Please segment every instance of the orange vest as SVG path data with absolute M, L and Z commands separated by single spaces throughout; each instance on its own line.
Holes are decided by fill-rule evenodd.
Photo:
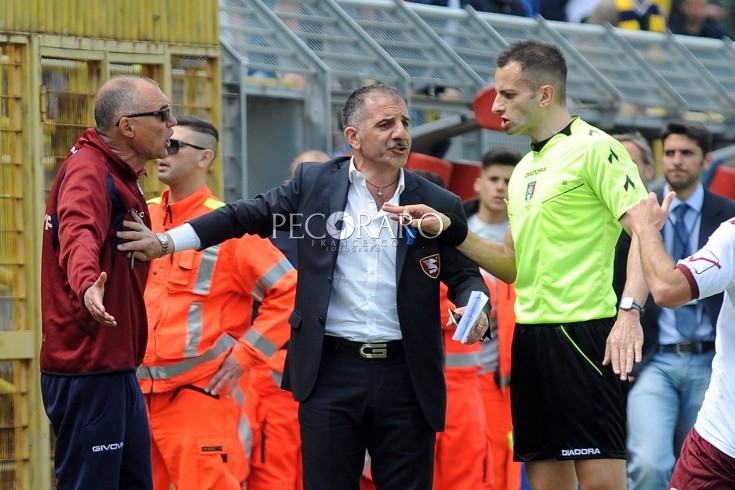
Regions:
M 514 286 L 499 280 L 493 281 L 485 276 L 487 285 L 490 291 L 492 308 L 491 316 L 494 316 L 497 326 L 497 330 L 496 334 L 499 342 L 499 365 L 498 369 L 501 379 L 507 379 L 510 375 L 511 363 L 511 349 L 515 325 L 515 317 L 514 308 L 516 296 Z
M 285 257 L 269 240 L 249 234 L 199 251 L 190 250 L 178 252 L 152 261 L 145 293 L 149 333 L 146 354 L 137 372 L 143 393 L 165 392 L 214 374 L 231 350 L 241 367 L 246 370 L 258 364 L 266 363 L 288 340 L 290 333 L 288 317 L 294 305 L 296 272 Z M 222 202 L 205 186 L 182 201 L 168 205 L 168 189 L 159 197 L 148 202 L 154 232 L 162 232 L 222 206 Z M 254 299 L 261 302 L 258 316 L 251 326 L 251 317 Z
M 449 319 L 448 308 L 454 309 L 455 305 L 448 299 L 447 294 L 448 288 L 444 283 L 440 283 L 440 295 L 441 319 L 443 327 L 445 358 L 445 374 L 448 383 L 454 378 L 459 378 L 469 374 L 475 382 L 481 365 L 479 356 L 481 349 L 481 344 L 477 343 L 469 345 L 463 344 L 459 341 L 451 339 L 456 329 L 453 325 L 447 326 L 446 324 Z

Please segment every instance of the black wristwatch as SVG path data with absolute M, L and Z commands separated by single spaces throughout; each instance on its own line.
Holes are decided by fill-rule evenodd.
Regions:
M 645 310 L 643 306 L 639 303 L 632 297 L 622 297 L 618 308 L 625 311 L 629 311 L 634 309 L 639 311 L 640 315 L 644 315 L 643 314 Z

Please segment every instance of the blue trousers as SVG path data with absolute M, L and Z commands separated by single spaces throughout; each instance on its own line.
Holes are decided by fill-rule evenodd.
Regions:
M 103 374 L 96 374 L 81 376 L 61 376 L 41 373 L 41 389 L 44 406 L 56 436 L 54 462 L 57 481 L 57 490 L 152 490 L 151 447 L 149 427 L 143 397 L 134 371 Z
M 628 489 L 633 490 L 658 490 L 666 488 L 684 438 L 694 424 L 711 377 L 711 365 L 714 355 L 714 351 L 701 354 L 656 353 L 645 365 L 629 391 L 627 404 L 628 426 Z

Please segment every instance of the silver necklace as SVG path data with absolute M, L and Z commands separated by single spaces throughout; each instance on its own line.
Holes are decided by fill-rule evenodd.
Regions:
M 377 193 L 376 193 L 378 197 L 382 197 L 384 195 L 383 190 L 384 187 L 390 187 L 398 182 L 400 178 L 400 173 L 399 176 L 396 180 L 389 184 L 382 186 L 378 186 L 370 182 L 365 178 L 366 183 L 367 183 L 376 188 L 377 189 Z

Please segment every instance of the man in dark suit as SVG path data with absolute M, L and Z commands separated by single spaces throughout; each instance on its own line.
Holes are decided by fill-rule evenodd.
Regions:
M 658 307 L 650 296 L 640 321 L 644 330 L 643 360 L 633 371 L 635 379 L 628 396 L 628 449 L 630 456 L 628 467 L 628 488 L 640 490 L 666 487 L 670 477 L 684 437 L 694 424 L 709 381 L 714 350 L 715 326 L 722 302 L 722 293 L 673 310 Z M 711 164 L 712 136 L 702 124 L 690 122 L 670 122 L 663 131 L 663 165 L 666 182 L 663 190 L 657 193 L 659 201 L 670 191 L 676 191 L 669 218 L 662 231 L 665 247 L 675 260 L 687 256 L 704 245 L 714 230 L 725 220 L 735 215 L 735 202 L 707 191 L 701 185 L 701 174 Z M 615 290 L 620 294 L 625 275 L 625 260 L 630 243 L 629 235 L 623 234 L 616 250 Z
M 378 85 L 359 88 L 347 98 L 342 114 L 343 134 L 351 147 L 353 157 L 339 157 L 321 165 L 300 165 L 292 180 L 253 199 L 237 201 L 157 237 L 145 230 L 123 232 L 119 236 L 130 240 L 120 250 L 135 251 L 136 258 L 147 260 L 187 248 L 202 249 L 248 232 L 267 237 L 276 229 L 291 229 L 300 236 L 297 248 L 299 272 L 295 307 L 289 321 L 292 328 L 282 386 L 299 402 L 305 490 L 357 490 L 366 449 L 372 458 L 372 474 L 378 489 L 431 490 L 436 432 L 445 427 L 446 393 L 439 305 L 439 282 L 446 283 L 452 303 L 466 306 L 473 290 L 488 292 L 477 266 L 451 247 L 457 244 L 403 226 L 413 219 L 405 215 L 396 221 L 382 210 L 383 203 L 406 204 L 426 202 L 435 208 L 465 219 L 459 197 L 404 170 L 410 149 L 409 118 L 405 98 L 394 88 Z M 472 329 L 467 343 L 477 342 L 488 330 L 487 308 Z

